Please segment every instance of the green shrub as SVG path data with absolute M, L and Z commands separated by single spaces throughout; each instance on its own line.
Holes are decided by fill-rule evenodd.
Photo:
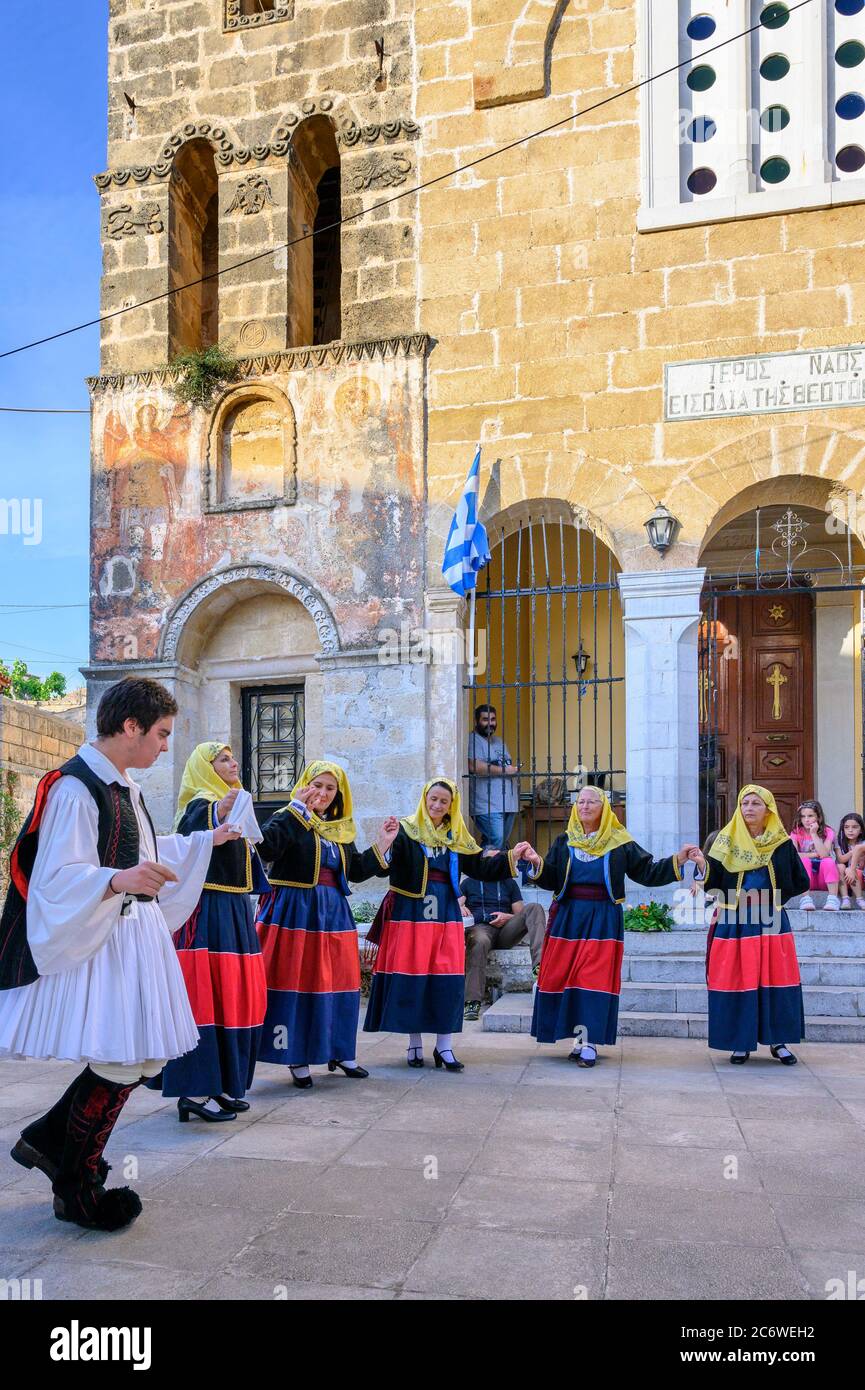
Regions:
M 644 932 L 659 932 L 672 930 L 675 924 L 671 909 L 666 904 L 651 902 L 627 908 L 624 913 L 624 930 Z

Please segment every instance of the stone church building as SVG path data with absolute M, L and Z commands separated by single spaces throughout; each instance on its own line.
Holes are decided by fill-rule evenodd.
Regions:
M 363 836 L 385 812 L 409 813 L 427 774 L 465 775 L 472 706 L 490 702 L 520 771 L 520 830 L 544 845 L 564 825 L 570 792 L 587 779 L 607 788 L 636 836 L 661 854 L 716 824 L 747 779 L 769 784 L 788 818 L 800 798 L 819 795 L 831 821 L 862 805 L 862 623 L 865 443 L 865 0 L 816 0 L 799 10 L 765 0 L 110 0 L 108 166 L 95 180 L 102 206 L 102 361 L 92 392 L 92 550 L 89 718 L 104 687 L 130 669 L 163 679 L 181 704 L 173 748 L 145 780 L 160 823 L 169 824 L 184 760 L 201 738 L 230 738 L 259 805 L 279 805 L 304 757 L 339 757 L 353 778 Z M 483 445 L 481 499 L 493 557 L 476 597 L 476 671 L 467 666 L 466 608 L 441 581 L 441 559 L 450 519 L 477 443 Z M 179 402 L 173 358 L 217 344 L 239 360 L 239 374 L 202 406 Z

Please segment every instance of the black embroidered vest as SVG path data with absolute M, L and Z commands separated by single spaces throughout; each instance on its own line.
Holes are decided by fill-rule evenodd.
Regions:
M 58 778 L 65 775 L 77 777 L 87 788 L 97 805 L 98 815 L 97 851 L 100 865 L 121 870 L 136 866 L 139 861 L 139 829 L 129 789 L 117 783 L 106 784 L 78 754 L 57 770 L 46 774 L 38 785 L 33 807 L 26 818 L 10 855 L 10 885 L 0 919 L 0 990 L 10 989 L 33 983 L 39 976 L 27 942 L 26 929 L 26 899 L 29 882 L 38 847 L 38 837 L 48 792 Z M 141 806 L 156 840 L 151 819 L 141 797 Z

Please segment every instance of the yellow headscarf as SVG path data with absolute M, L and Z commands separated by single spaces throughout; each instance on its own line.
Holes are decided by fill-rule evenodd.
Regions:
M 410 838 L 432 849 L 448 848 L 457 852 L 469 854 L 479 852 L 481 848 L 472 837 L 464 821 L 460 807 L 460 795 L 457 785 L 446 777 L 435 777 L 425 784 L 415 813 L 409 817 L 402 818 L 400 823 Z M 432 787 L 440 783 L 450 790 L 452 798 L 450 809 L 438 827 L 433 824 L 426 806 L 427 794 Z
M 778 814 L 774 796 L 767 788 L 754 784 L 748 784 L 740 790 L 734 815 L 718 834 L 709 852 L 709 857 L 718 861 L 732 874 L 766 866 L 777 847 L 789 838 Z M 752 837 L 741 811 L 741 803 L 747 794 L 756 794 L 767 804 L 768 812 L 765 829 L 758 838 Z
M 197 745 L 187 761 L 180 786 L 177 811 L 174 822 L 174 828 L 176 829 L 189 802 L 200 796 L 210 802 L 220 801 L 232 788 L 214 771 L 213 760 L 226 748 L 231 749 L 229 744 L 217 741 L 207 741 Z M 240 787 L 239 779 L 233 786 Z
M 353 802 L 348 778 L 343 768 L 334 762 L 323 760 L 317 760 L 306 765 L 302 774 L 292 790 L 291 797 L 294 798 L 298 791 L 308 787 L 315 777 L 323 773 L 328 773 L 335 778 L 343 803 L 343 815 L 339 818 L 331 820 L 322 818 L 315 812 L 307 809 L 311 825 L 318 834 L 327 841 L 344 844 L 352 843 L 356 838 L 356 829 L 353 817 Z
M 586 833 L 579 816 L 576 802 L 573 804 L 567 828 L 567 839 L 569 846 L 583 850 L 593 856 L 602 856 L 617 847 L 633 840 L 633 836 L 623 827 L 613 811 L 608 797 L 596 787 L 602 799 L 602 811 L 600 823 L 597 831 L 591 834 Z

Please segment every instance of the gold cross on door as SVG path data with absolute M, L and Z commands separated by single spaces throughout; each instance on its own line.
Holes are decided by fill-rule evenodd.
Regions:
M 782 717 L 780 697 L 780 690 L 782 685 L 786 684 L 788 679 L 783 673 L 779 664 L 777 662 L 773 667 L 770 673 L 766 678 L 766 683 L 773 687 L 773 701 L 772 718 L 779 721 Z

